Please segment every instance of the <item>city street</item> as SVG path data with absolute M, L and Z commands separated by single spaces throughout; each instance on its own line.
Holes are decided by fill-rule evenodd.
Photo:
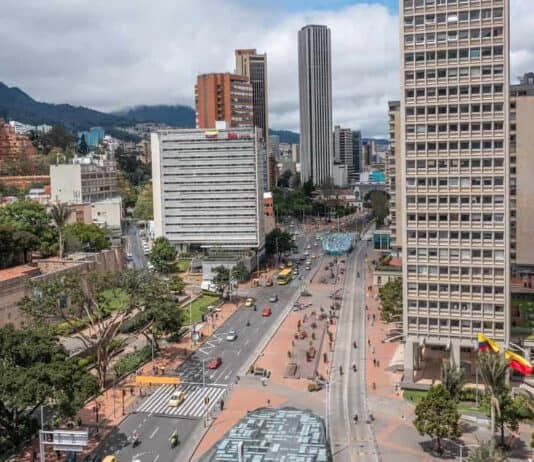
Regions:
M 368 248 L 368 242 L 358 241 L 355 250 L 347 257 L 347 278 L 344 289 L 342 305 L 335 348 L 333 365 L 330 374 L 330 393 L 328 407 L 329 430 L 333 456 L 336 461 L 377 460 L 375 443 L 367 405 L 365 379 L 365 289 L 364 285 L 366 266 L 365 260 Z M 354 422 L 354 414 L 358 414 L 358 423 Z M 353 365 L 357 366 L 357 371 L 353 371 Z M 356 349 L 352 342 L 356 342 Z
M 303 280 L 296 279 L 286 286 L 262 287 L 252 289 L 248 292 L 256 298 L 256 310 L 250 307 L 243 307 L 236 311 L 223 325 L 216 329 L 213 335 L 176 371 L 183 382 L 176 388 L 185 392 L 185 401 L 177 408 L 168 407 L 168 402 L 174 388 L 168 385 L 152 388 L 151 393 L 138 406 L 101 445 L 96 452 L 98 456 L 116 454 L 121 462 L 130 462 L 134 454 L 140 462 L 169 462 L 186 460 L 203 432 L 207 412 L 227 400 L 228 386 L 234 383 L 241 369 L 253 359 L 254 353 L 264 340 L 271 327 L 277 323 L 285 314 L 288 303 L 293 300 L 298 290 L 307 283 L 308 275 L 312 274 L 320 259 L 314 259 L 311 271 L 302 271 Z M 134 430 L 139 433 L 141 442 L 135 449 L 126 442 Z M 300 235 L 296 238 L 300 252 L 311 243 L 309 237 Z M 174 449 L 170 448 L 169 437 L 176 429 L 181 444 Z M 207 362 L 216 357 L 221 357 L 222 364 L 215 370 L 208 369 Z M 226 340 L 226 334 L 232 330 L 237 331 L 237 338 L 233 341 Z M 267 317 L 262 316 L 262 309 L 267 306 L 272 307 L 272 314 Z M 268 301 L 273 292 L 278 295 L 278 302 L 272 303 Z

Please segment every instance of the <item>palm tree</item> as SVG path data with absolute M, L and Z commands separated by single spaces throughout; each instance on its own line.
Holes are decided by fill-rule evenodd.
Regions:
M 459 400 L 459 396 L 465 382 L 465 378 L 464 371 L 460 368 L 449 362 L 443 364 L 441 373 L 441 377 L 442 383 L 444 387 L 454 399 Z
M 507 456 L 503 452 L 499 450 L 494 449 L 491 441 L 481 443 L 480 446 L 470 451 L 467 458 L 467 462 L 503 462 L 508 460 Z
M 479 356 L 479 366 L 480 374 L 485 385 L 486 391 L 490 396 L 491 428 L 492 445 L 494 445 L 495 419 L 496 414 L 500 416 L 500 403 L 498 397 L 506 385 L 507 365 L 503 356 L 489 352 L 485 352 Z
M 59 258 L 62 259 L 64 250 L 63 233 L 64 226 L 65 226 L 68 219 L 71 214 L 71 210 L 66 204 L 62 203 L 58 203 L 53 205 L 50 211 L 51 217 L 55 225 L 58 230 L 59 236 Z

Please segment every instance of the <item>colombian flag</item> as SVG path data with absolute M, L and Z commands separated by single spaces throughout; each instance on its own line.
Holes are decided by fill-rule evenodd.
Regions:
M 528 360 L 516 353 L 510 350 L 506 350 L 505 353 L 505 357 L 508 362 L 508 366 L 526 376 L 532 375 L 533 367 Z
M 495 353 L 498 353 L 500 350 L 499 346 L 493 341 L 489 338 L 487 337 L 483 334 L 479 333 L 477 336 L 478 340 L 478 350 L 481 351 L 486 351 L 491 350 Z

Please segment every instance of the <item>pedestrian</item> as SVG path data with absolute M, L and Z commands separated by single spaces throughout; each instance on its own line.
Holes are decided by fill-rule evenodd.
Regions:
M 370 315 L 368 313 L 367 315 L 367 321 L 371 320 L 370 319 Z
M 368 344 L 370 347 L 371 343 L 370 339 L 368 339 L 368 340 Z
M 377 359 L 373 358 L 373 364 L 376 368 L 376 360 Z
M 376 315 L 374 314 L 372 314 L 373 322 L 376 320 Z

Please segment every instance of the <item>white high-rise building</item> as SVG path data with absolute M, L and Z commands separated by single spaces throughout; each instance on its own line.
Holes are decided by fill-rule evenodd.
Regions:
M 152 133 L 151 137 L 155 232 L 156 236 L 164 236 L 181 250 L 190 250 L 243 251 L 250 250 L 261 251 L 264 246 L 262 164 L 260 154 L 258 129 L 252 128 L 224 129 L 187 129 L 165 130 Z
M 330 29 L 323 25 L 309 25 L 302 28 L 298 34 L 299 82 L 300 124 L 300 147 L 301 177 L 303 182 L 310 180 L 316 185 L 320 185 L 332 179 L 333 155 L 332 110 L 332 82 Z
M 413 371 L 418 365 L 423 347 L 442 351 L 457 365 L 474 365 L 478 333 L 483 333 L 502 345 L 509 342 L 510 329 L 509 296 L 509 126 L 509 0 L 400 0 L 401 56 L 401 131 L 400 142 L 402 171 L 397 174 L 402 182 L 404 306 L 405 362 L 405 381 L 413 381 Z

